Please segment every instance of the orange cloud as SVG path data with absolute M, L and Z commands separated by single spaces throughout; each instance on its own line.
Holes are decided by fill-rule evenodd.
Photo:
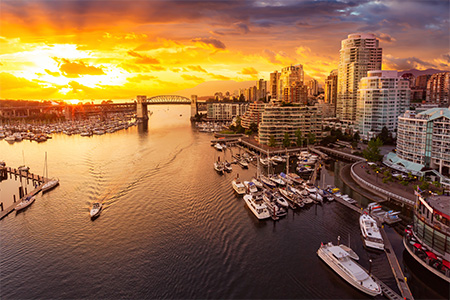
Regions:
M 240 73 L 240 74 L 245 75 L 249 75 L 253 76 L 254 75 L 258 75 L 259 72 L 255 69 L 253 67 L 249 67 L 247 68 L 243 68 L 241 72 Z
M 208 72 L 201 67 L 202 66 L 187 66 L 187 69 L 198 72 L 202 72 L 206 73 Z
M 142 55 L 138 53 L 131 50 L 126 53 L 129 55 L 137 58 L 135 61 L 135 63 L 142 64 L 160 64 L 160 63 L 157 59 L 150 57 L 146 55 Z
M 225 50 L 226 48 L 225 44 L 219 40 L 214 38 L 196 38 L 192 40 L 196 45 L 202 48 L 208 49 L 219 50 Z
M 59 77 L 62 75 L 58 72 L 53 72 L 47 69 L 45 69 L 45 71 L 46 73 L 55 77 Z
M 72 78 L 77 78 L 81 75 L 105 75 L 105 73 L 101 67 L 98 67 L 87 65 L 81 60 L 75 61 L 71 61 L 64 58 L 60 59 L 58 58 L 54 58 L 58 63 L 61 72 L 65 77 Z
M 143 81 L 147 81 L 152 79 L 156 79 L 157 77 L 149 75 L 138 75 L 133 77 L 127 78 L 128 81 L 131 82 L 139 83 Z
M 182 78 L 186 80 L 199 82 L 203 82 L 204 80 L 205 79 L 196 76 L 188 75 L 182 74 L 184 75 L 181 75 Z

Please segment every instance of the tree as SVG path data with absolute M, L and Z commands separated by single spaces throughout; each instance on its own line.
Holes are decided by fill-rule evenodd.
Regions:
M 390 132 L 388 130 L 386 126 L 383 126 L 381 133 L 376 137 L 379 137 L 383 143 L 384 144 L 392 144 L 393 142 L 392 136 Z
M 302 147 L 303 141 L 302 137 L 302 133 L 300 129 L 298 129 L 295 131 L 295 135 L 297 139 L 296 138 L 296 143 L 298 147 Z
M 276 141 L 274 136 L 272 135 L 270 135 L 269 138 L 268 146 L 271 147 L 276 147 Z
M 382 155 L 380 155 L 380 148 L 383 144 L 382 140 L 378 137 L 376 139 L 372 139 L 368 142 L 368 146 L 367 149 L 363 150 L 363 157 L 367 160 L 372 162 L 376 162 L 381 161 L 382 157 Z
M 253 122 L 252 122 L 249 127 L 249 128 L 252 132 L 253 133 L 258 133 L 258 124 L 257 124 Z
M 239 97 L 239 102 L 245 102 L 245 97 L 242 93 Z
M 360 135 L 358 130 L 354 135 L 353 138 L 354 141 L 359 142 L 360 140 Z
M 287 132 L 285 132 L 283 142 L 283 146 L 285 147 L 289 147 L 291 143 L 289 135 Z
M 316 140 L 316 137 L 314 133 L 308 133 L 307 137 L 308 139 L 308 144 L 314 144 Z

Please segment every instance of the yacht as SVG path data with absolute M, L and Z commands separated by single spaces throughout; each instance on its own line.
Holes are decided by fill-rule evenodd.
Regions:
M 92 207 L 90 211 L 90 217 L 93 218 L 98 217 L 100 214 L 102 208 L 102 204 L 99 202 L 95 202 Z
M 263 184 L 256 178 L 252 178 L 252 182 L 254 183 L 257 188 L 261 189 L 263 188 Z
M 289 209 L 289 204 L 285 198 L 283 197 L 278 193 L 274 193 L 274 198 L 277 204 L 282 207 L 287 209 L 288 207 Z
M 226 160 L 223 166 L 224 167 L 224 171 L 229 172 L 233 171 L 232 170 L 232 166 L 231 163 L 230 163 L 227 161 Z
M 384 250 L 384 245 L 382 236 L 380 231 L 375 220 L 371 217 L 365 213 L 360 216 L 359 222 L 362 234 L 364 238 L 364 244 L 368 247 L 380 250 Z
M 276 188 L 276 184 L 267 177 L 263 175 L 260 175 L 260 181 L 267 186 L 271 188 Z
M 271 176 L 269 179 L 273 181 L 275 183 L 279 185 L 286 185 L 286 182 L 281 178 L 277 176 Z
M 321 245 L 317 252 L 318 256 L 331 268 L 346 281 L 361 291 L 371 296 L 381 295 L 381 289 L 378 283 L 359 265 L 350 257 L 349 253 L 338 246 L 334 246 L 330 241 L 328 244 L 321 244 Z
M 251 181 L 244 181 L 244 186 L 248 189 L 246 190 L 250 193 L 257 193 L 258 191 L 258 189 L 255 184 Z
M 240 195 L 242 195 L 246 193 L 246 189 L 244 185 L 240 180 L 238 176 L 232 181 L 232 183 L 233 189 Z
M 15 207 L 15 211 L 18 211 L 23 209 L 27 207 L 32 204 L 35 200 L 35 197 L 33 196 L 29 196 L 24 199 Z
M 59 179 L 56 178 L 52 178 L 52 179 L 46 182 L 42 187 L 42 192 L 44 193 L 51 190 L 52 189 L 59 185 Z
M 222 151 L 223 150 L 223 146 L 221 145 L 222 144 L 216 143 L 214 146 L 215 149 L 219 151 Z
M 245 194 L 243 198 L 245 202 L 249 208 L 258 219 L 266 219 L 270 217 L 270 214 L 265 203 L 264 202 L 261 195 L 255 195 Z
M 223 174 L 224 171 L 224 167 L 222 163 L 218 160 L 219 161 L 214 162 L 214 168 L 219 174 Z
M 243 159 L 238 160 L 238 164 L 243 168 L 248 168 L 248 163 L 245 159 L 241 158 Z

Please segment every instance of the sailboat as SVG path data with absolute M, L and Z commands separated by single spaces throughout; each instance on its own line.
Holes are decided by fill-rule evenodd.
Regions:
M 47 152 L 45 152 L 45 157 L 44 174 L 44 178 L 45 182 L 43 186 L 42 187 L 42 192 L 44 193 L 49 191 L 59 185 L 59 179 L 55 178 L 53 178 L 50 180 L 48 179 L 48 175 L 47 156 Z
M 22 151 L 23 161 L 23 165 L 19 166 L 18 169 L 19 171 L 28 172 L 30 168 L 29 167 L 25 165 L 24 158 L 24 151 Z

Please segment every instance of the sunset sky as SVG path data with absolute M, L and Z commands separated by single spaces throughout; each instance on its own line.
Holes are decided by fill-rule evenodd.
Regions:
M 302 64 L 306 75 L 318 79 L 321 84 L 330 71 L 337 68 L 341 40 L 351 33 L 364 32 L 377 34 L 383 49 L 383 69 L 390 70 L 425 69 L 430 68 L 449 70 L 450 61 L 449 42 L 449 1 L 261 1 L 158 1 L 154 0 L 126 1 L 55 0 L 43 1 L 0 0 L 0 99 L 132 99 L 141 93 L 150 96 L 176 93 L 204 82 L 229 80 L 242 81 L 269 79 L 269 73 L 291 64 Z

